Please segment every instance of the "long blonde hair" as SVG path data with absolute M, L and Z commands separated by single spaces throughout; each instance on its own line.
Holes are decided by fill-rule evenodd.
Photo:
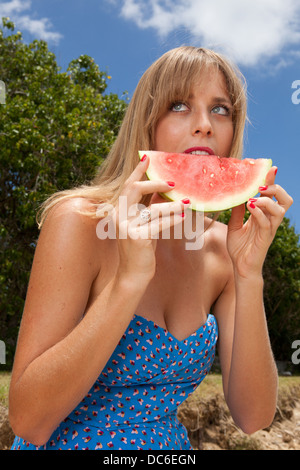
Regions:
M 68 190 L 57 192 L 47 199 L 41 207 L 37 217 L 39 228 L 41 227 L 48 213 L 54 205 L 68 198 L 81 197 L 91 200 L 96 204 L 104 201 L 115 204 L 122 190 L 124 183 L 139 162 L 138 150 L 154 150 L 154 140 L 157 123 L 173 102 L 187 99 L 193 86 L 205 68 L 213 66 L 224 74 L 227 90 L 233 106 L 233 116 L 234 134 L 230 157 L 241 158 L 243 150 L 243 137 L 247 111 L 246 84 L 243 76 L 237 68 L 221 55 L 209 49 L 187 46 L 173 49 L 167 52 L 151 65 L 143 75 L 139 82 L 126 112 L 120 131 L 110 152 L 100 167 L 96 176 L 89 184 Z M 140 203 L 147 204 L 150 199 L 151 195 L 144 198 Z M 96 210 L 92 210 L 90 215 L 96 218 Z

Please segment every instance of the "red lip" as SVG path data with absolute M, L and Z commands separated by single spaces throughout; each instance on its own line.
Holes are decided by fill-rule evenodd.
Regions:
M 206 152 L 210 155 L 214 155 L 214 151 L 211 148 L 207 147 L 192 147 L 194 148 L 190 148 L 184 151 L 184 153 L 191 153 L 195 151 L 201 151 Z

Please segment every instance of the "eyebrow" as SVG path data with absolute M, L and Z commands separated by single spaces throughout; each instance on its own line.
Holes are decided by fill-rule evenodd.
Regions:
M 230 99 L 225 96 L 215 96 L 217 97 L 213 97 L 212 100 L 214 103 L 221 104 L 227 104 L 231 107 L 233 107 L 233 104 Z M 187 98 L 189 99 L 193 99 L 194 97 L 193 93 L 191 93 L 191 95 Z
M 217 97 L 213 98 L 213 101 L 217 103 L 222 103 L 227 104 L 231 106 L 233 106 L 233 105 L 231 101 L 231 100 L 224 96 L 225 97 Z

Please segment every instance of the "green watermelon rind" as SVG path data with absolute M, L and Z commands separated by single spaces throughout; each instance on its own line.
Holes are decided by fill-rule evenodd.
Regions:
M 260 163 L 261 168 L 260 172 L 256 179 L 251 184 L 247 186 L 245 190 L 237 195 L 229 195 L 221 200 L 223 201 L 211 201 L 205 202 L 196 200 L 188 194 L 184 194 L 174 189 L 165 193 L 159 193 L 162 197 L 169 201 L 178 201 L 189 196 L 191 202 L 189 209 L 202 212 L 217 212 L 226 210 L 245 203 L 251 198 L 257 195 L 259 191 L 259 186 L 263 186 L 265 183 L 267 173 L 272 166 L 272 159 L 260 158 L 258 159 L 250 159 Z M 151 158 L 150 159 L 150 164 L 146 173 L 149 180 L 155 180 L 160 181 L 161 179 L 156 171 L 154 171 L 151 165 Z M 140 160 L 145 154 L 151 157 L 155 151 L 139 151 Z

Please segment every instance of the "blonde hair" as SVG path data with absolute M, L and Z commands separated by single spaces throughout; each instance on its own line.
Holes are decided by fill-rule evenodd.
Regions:
M 221 55 L 209 49 L 187 46 L 173 49 L 167 52 L 151 65 L 141 78 L 128 107 L 118 135 L 107 157 L 101 165 L 96 176 L 89 184 L 68 190 L 57 192 L 45 201 L 38 214 L 38 222 L 40 229 L 48 213 L 54 205 L 68 198 L 81 197 L 91 200 L 96 204 L 104 201 L 115 204 L 122 190 L 124 183 L 139 162 L 138 150 L 154 150 L 154 144 L 155 132 L 158 121 L 174 101 L 187 99 L 195 82 L 201 78 L 201 72 L 212 66 L 221 71 L 225 79 L 227 90 L 233 106 L 233 119 L 234 133 L 230 157 L 241 158 L 243 150 L 243 137 L 247 111 L 246 96 L 246 84 L 243 76 L 237 68 Z M 140 203 L 147 204 L 151 195 L 144 198 Z M 90 215 L 96 218 L 96 209 L 91 211 Z

